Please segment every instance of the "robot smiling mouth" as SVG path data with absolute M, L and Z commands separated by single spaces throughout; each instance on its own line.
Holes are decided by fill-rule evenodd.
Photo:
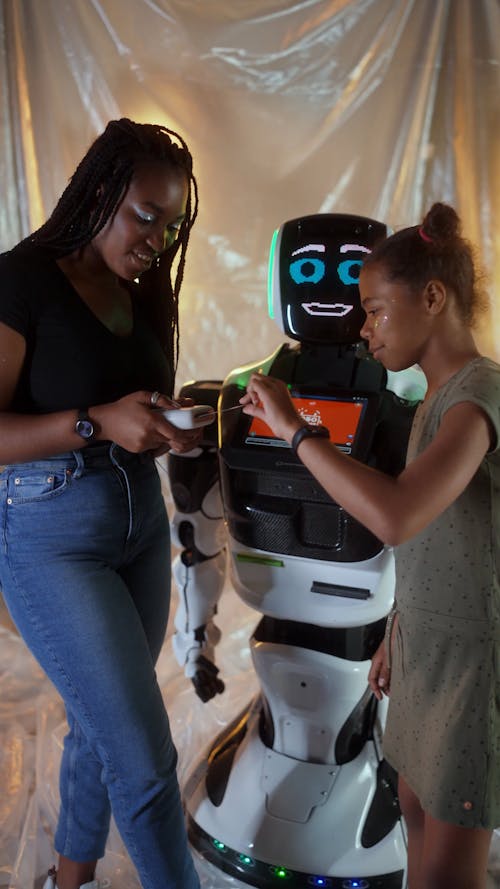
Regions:
M 340 303 L 329 304 L 313 302 L 315 303 L 303 303 L 302 306 L 308 314 L 316 316 L 322 316 L 343 317 L 353 310 L 354 306 Z

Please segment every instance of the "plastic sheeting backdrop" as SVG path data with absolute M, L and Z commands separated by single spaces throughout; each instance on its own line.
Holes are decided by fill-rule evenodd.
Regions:
M 193 233 L 181 297 L 181 357 L 177 380 L 220 378 L 237 365 L 267 356 L 283 338 L 266 313 L 267 258 L 272 231 L 285 219 L 316 212 L 358 213 L 384 220 L 394 228 L 416 223 L 434 200 L 452 202 L 464 220 L 465 233 L 478 246 L 492 297 L 490 314 L 477 336 L 483 352 L 500 358 L 498 283 L 500 190 L 499 117 L 500 3 L 496 0 L 241 0 L 101 0 L 4 0 L 0 8 L 0 249 L 7 249 L 45 219 L 88 145 L 113 117 L 162 123 L 181 132 L 192 149 L 201 198 L 200 215 Z M 16 636 L 6 630 L 2 643 L 0 728 L 1 732 L 0 883 L 26 889 L 51 859 L 50 839 L 57 802 L 57 767 L 63 723 L 56 699 Z M 254 622 L 229 593 L 227 650 L 230 684 L 223 698 L 202 707 L 172 661 L 167 643 L 162 677 L 169 700 L 175 699 L 174 725 L 182 747 L 181 774 L 199 746 L 199 731 L 208 737 L 239 708 L 239 674 L 250 669 L 245 641 Z M 122 889 L 137 886 L 116 837 L 107 856 L 107 873 L 119 876 Z M 248 677 L 241 687 L 243 701 L 248 693 Z M 203 885 L 213 885 L 207 871 Z

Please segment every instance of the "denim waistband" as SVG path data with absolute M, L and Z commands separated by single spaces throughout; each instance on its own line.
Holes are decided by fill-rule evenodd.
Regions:
M 123 467 L 134 463 L 139 464 L 153 463 L 154 459 L 150 452 L 134 453 L 130 452 L 113 442 L 103 442 L 89 445 L 81 449 L 65 452 L 48 457 L 21 463 L 13 463 L 0 467 L 0 471 L 7 472 L 17 469 L 21 470 L 31 468 L 53 470 L 57 467 L 62 467 L 70 469 L 75 477 L 79 477 L 86 468 L 91 469 L 105 468 L 113 466 Z
M 69 453 L 76 459 L 79 466 L 82 461 L 84 466 L 94 467 L 101 466 L 106 466 L 110 462 L 122 464 L 128 464 L 132 462 L 145 463 L 153 462 L 153 458 L 150 452 L 134 453 L 130 452 L 113 442 L 105 442 L 99 443 L 91 444 L 84 448 Z

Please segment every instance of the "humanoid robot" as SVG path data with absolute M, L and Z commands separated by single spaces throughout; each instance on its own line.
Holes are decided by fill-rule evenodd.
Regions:
M 263 361 L 234 370 L 222 384 L 210 380 L 185 386 L 181 393 L 218 408 L 219 428 L 207 427 L 203 445 L 188 458 L 169 455 L 169 469 L 176 512 L 173 521 L 174 541 L 183 549 L 173 567 L 180 594 L 174 641 L 176 655 L 203 701 L 224 689 L 213 656 L 219 633 L 214 620 L 229 557 L 232 584 L 238 595 L 262 616 L 249 643 L 260 691 L 209 746 L 186 784 L 185 798 L 191 844 L 219 869 L 254 887 L 329 887 L 333 889 L 403 889 L 406 885 L 406 842 L 396 794 L 396 776 L 382 756 L 381 739 L 387 705 L 377 702 L 366 683 L 371 658 L 381 639 L 394 594 L 393 552 L 331 500 L 284 441 L 275 438 L 268 426 L 237 409 L 250 374 L 256 370 L 285 380 L 298 409 L 308 423 L 328 426 L 332 442 L 351 456 L 395 475 L 402 469 L 413 411 L 425 392 L 423 377 L 418 370 L 392 375 L 368 355 L 358 335 L 364 319 L 357 286 L 363 258 L 387 232 L 384 224 L 361 216 L 321 214 L 286 221 L 274 234 L 269 263 L 269 311 L 289 340 Z

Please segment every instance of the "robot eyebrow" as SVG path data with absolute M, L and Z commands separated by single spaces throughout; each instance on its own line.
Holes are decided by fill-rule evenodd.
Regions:
M 326 249 L 324 244 L 309 244 L 305 246 L 297 249 L 298 250 L 293 251 L 291 255 L 294 256 L 301 253 L 309 251 L 323 252 L 324 253 Z
M 351 251 L 361 251 L 370 254 L 371 250 L 365 246 L 361 245 L 353 244 L 345 244 L 340 247 L 340 253 L 345 253 Z

